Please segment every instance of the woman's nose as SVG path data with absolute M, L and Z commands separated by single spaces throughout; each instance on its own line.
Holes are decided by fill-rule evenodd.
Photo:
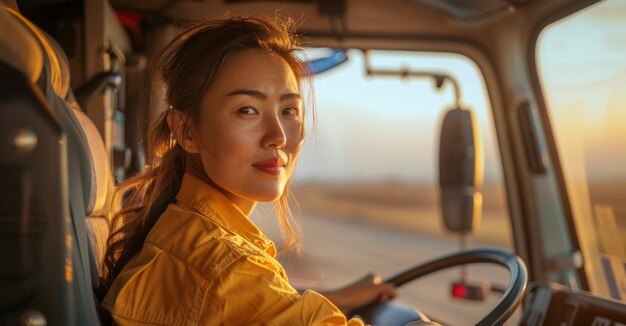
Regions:
M 287 143 L 287 137 L 283 126 L 279 117 L 275 116 L 267 117 L 265 122 L 266 126 L 264 136 L 262 140 L 262 147 L 266 148 L 270 147 L 281 148 L 285 147 Z

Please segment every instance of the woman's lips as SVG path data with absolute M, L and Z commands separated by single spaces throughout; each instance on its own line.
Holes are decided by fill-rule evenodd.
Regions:
M 280 174 L 283 170 L 285 168 L 281 167 L 279 167 L 273 166 L 275 167 L 263 166 L 254 166 L 254 167 L 263 172 L 268 174 L 276 176 Z
M 265 173 L 275 176 L 279 175 L 284 169 L 285 163 L 278 159 L 274 158 L 272 159 L 271 159 L 255 163 L 252 166 L 257 169 Z

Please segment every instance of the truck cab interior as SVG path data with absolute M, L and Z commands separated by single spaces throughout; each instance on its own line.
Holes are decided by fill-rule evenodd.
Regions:
M 349 65 L 358 62 L 360 78 L 428 82 L 430 93 L 445 89 L 453 104 L 442 109 L 435 123 L 411 124 L 408 131 L 433 128 L 433 170 L 425 172 L 437 185 L 425 195 L 437 199 L 433 217 L 454 245 L 430 254 L 421 262 L 394 253 L 405 250 L 423 251 L 436 241 L 420 232 L 408 235 L 424 242 L 410 250 L 392 245 L 352 250 L 361 255 L 376 257 L 384 279 L 402 288 L 428 275 L 460 266 L 480 265 L 485 282 L 472 283 L 463 275 L 458 281 L 428 279 L 446 295 L 432 296 L 423 289 L 415 302 L 409 288 L 397 301 L 364 307 L 356 313 L 367 322 L 377 325 L 451 324 L 502 325 L 626 325 L 626 168 L 626 135 L 620 123 L 626 116 L 626 54 L 626 5 L 620 0 L 487 0 L 483 1 L 431 0 L 168 0 L 146 1 L 120 0 L 1 0 L 0 17 L 0 191 L 3 204 L 0 209 L 0 322 L 4 325 L 105 325 L 99 306 L 99 276 L 109 230 L 110 212 L 116 185 L 144 168 L 144 143 L 150 119 L 167 108 L 163 90 L 149 74 L 153 56 L 188 23 L 228 15 L 268 15 L 294 18 L 309 61 L 321 115 L 326 85 L 338 85 L 350 100 L 376 102 L 383 90 L 356 95 L 357 84 L 333 77 L 351 73 Z M 487 189 L 494 168 L 500 172 L 502 230 L 488 227 L 491 198 Z M 360 203 L 357 210 L 362 216 L 374 216 L 417 204 L 398 200 L 385 203 L 387 211 Z M 487 240 L 496 233 L 510 234 L 507 245 L 499 246 L 466 243 L 481 231 Z M 470 83 L 458 74 L 449 58 L 461 58 L 479 79 Z M 302 203 L 321 216 L 329 204 L 310 191 Z M 304 264 L 289 277 L 300 286 L 310 286 L 311 269 Z M 351 136 L 364 139 L 365 151 L 377 152 L 373 131 Z M 418 52 L 419 67 L 396 64 L 391 57 L 407 58 Z M 348 196 L 338 188 L 330 192 L 317 181 L 310 184 L 324 196 Z M 505 277 L 498 287 L 493 283 L 492 264 L 504 270 Z M 371 228 L 384 234 L 391 217 L 386 222 L 372 222 Z M 324 256 L 340 248 L 313 244 Z M 406 235 L 410 227 L 400 222 L 392 227 Z M 399 104 L 389 103 L 385 115 L 401 109 Z M 473 96 L 482 102 L 482 111 L 474 107 Z M 338 261 L 351 265 L 350 258 L 339 255 Z M 401 189 L 405 183 L 394 181 L 392 188 Z M 342 179 L 341 170 L 327 179 Z M 341 154 L 329 147 L 328 157 Z M 404 135 L 394 129 L 390 139 Z M 346 163 L 349 169 L 359 169 L 356 163 Z M 454 248 L 460 238 L 461 250 Z

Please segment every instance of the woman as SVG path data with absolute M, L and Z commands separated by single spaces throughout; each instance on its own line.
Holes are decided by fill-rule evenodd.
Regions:
M 279 219 L 287 247 L 297 246 L 297 237 L 288 220 L 287 188 L 304 139 L 304 112 L 301 89 L 306 67 L 295 55 L 299 49 L 288 24 L 261 17 L 240 17 L 197 24 L 166 46 L 160 61 L 160 75 L 166 86 L 169 108 L 153 124 L 149 138 L 150 164 L 146 172 L 128 181 L 118 192 L 129 193 L 113 224 L 117 231 L 111 235 L 105 261 L 105 286 L 109 288 L 103 303 L 116 324 L 214 325 L 238 325 L 267 324 L 280 325 L 339 324 L 360 325 L 359 319 L 346 320 L 344 314 L 375 300 L 384 301 L 396 296 L 393 285 L 383 284 L 372 275 L 348 287 L 322 295 L 310 290 L 300 294 L 289 285 L 285 272 L 275 259 L 276 251 L 273 243 L 247 218 L 257 202 L 276 202 Z

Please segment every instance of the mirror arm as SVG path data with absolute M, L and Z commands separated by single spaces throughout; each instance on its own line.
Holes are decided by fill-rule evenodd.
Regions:
M 370 49 L 363 49 L 364 57 L 365 72 L 367 76 L 388 76 L 406 78 L 432 78 L 435 83 L 435 86 L 439 91 L 446 81 L 451 83 L 454 91 L 456 108 L 457 107 L 461 108 L 461 90 L 458 81 L 449 74 L 439 71 L 411 70 L 410 68 L 404 67 L 396 70 L 390 69 L 376 69 L 372 67 L 370 56 Z

